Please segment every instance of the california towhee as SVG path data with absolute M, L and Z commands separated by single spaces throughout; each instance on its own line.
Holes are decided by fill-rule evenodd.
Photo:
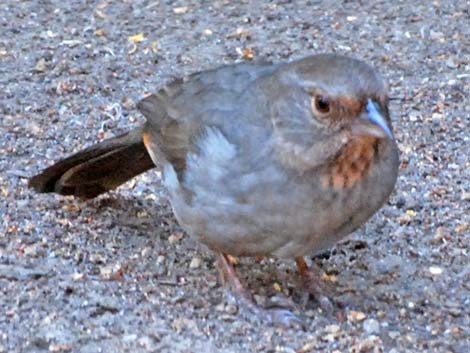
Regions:
M 49 192 L 91 198 L 116 187 L 133 177 L 157 165 L 163 169 L 163 179 L 175 216 L 184 230 L 218 254 L 224 276 L 249 304 L 249 296 L 238 280 L 227 256 L 272 256 L 282 258 L 295 258 L 300 272 L 307 281 L 312 276 L 302 257 L 331 246 L 365 222 L 387 199 L 395 184 L 398 167 L 398 154 L 389 118 L 387 89 L 377 72 L 370 66 L 358 60 L 336 55 L 317 55 L 283 64 L 243 63 L 194 74 L 184 79 L 177 80 L 139 102 L 138 108 L 148 120 L 144 125 L 125 134 L 99 143 L 51 166 L 30 180 L 30 185 L 39 192 Z M 276 319 L 278 312 L 268 317 Z

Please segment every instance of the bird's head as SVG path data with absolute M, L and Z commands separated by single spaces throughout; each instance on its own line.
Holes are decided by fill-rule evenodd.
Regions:
M 291 164 L 298 169 L 310 169 L 330 163 L 335 163 L 341 156 L 344 160 L 373 158 L 382 145 L 394 145 L 394 141 L 388 109 L 388 95 L 386 85 L 376 70 L 360 60 L 332 54 L 325 54 L 308 57 L 282 66 L 278 69 L 276 80 L 270 83 L 271 89 L 275 93 L 271 108 L 271 116 L 274 129 L 278 141 L 280 158 L 284 163 Z M 359 152 L 363 157 L 353 157 Z
M 388 95 L 387 88 L 378 72 L 364 62 L 343 56 L 327 54 L 310 57 L 297 62 L 286 70 L 284 79 L 296 79 L 299 86 L 309 97 L 312 123 L 320 127 L 335 131 L 342 129 L 349 129 L 356 135 L 366 134 L 380 138 L 393 138 L 391 131 L 388 109 Z

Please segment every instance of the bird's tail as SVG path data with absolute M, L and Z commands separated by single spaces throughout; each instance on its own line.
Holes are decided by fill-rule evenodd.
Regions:
M 101 142 L 56 163 L 30 179 L 29 186 L 40 192 L 53 192 L 64 195 L 73 195 L 85 199 L 90 199 L 117 187 L 133 177 L 150 169 L 155 166 L 150 157 L 143 143 L 143 126 L 119 136 Z

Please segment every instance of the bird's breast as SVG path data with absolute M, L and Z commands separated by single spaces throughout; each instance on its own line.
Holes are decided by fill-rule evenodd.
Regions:
M 337 157 L 331 162 L 326 165 L 321 175 L 321 184 L 324 189 L 333 189 L 339 191 L 352 188 L 366 178 L 368 173 L 379 153 L 378 149 L 380 140 L 374 137 L 364 136 L 353 140 L 344 146 Z

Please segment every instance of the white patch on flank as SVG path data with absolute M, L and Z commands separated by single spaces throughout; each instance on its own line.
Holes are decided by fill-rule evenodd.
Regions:
M 225 137 L 218 129 L 214 128 L 207 128 L 206 130 L 205 137 L 200 140 L 198 144 L 200 149 L 207 159 L 211 160 L 215 163 L 223 163 L 233 158 L 236 154 L 236 150 L 235 146 L 228 141 Z
M 215 128 L 207 128 L 198 143 L 199 151 L 195 154 L 188 155 L 188 170 L 192 169 L 202 171 L 203 169 L 210 179 L 216 180 L 222 177 L 225 173 L 225 169 L 229 164 L 230 160 L 234 158 L 237 152 L 235 145 L 231 144 L 219 130 Z

